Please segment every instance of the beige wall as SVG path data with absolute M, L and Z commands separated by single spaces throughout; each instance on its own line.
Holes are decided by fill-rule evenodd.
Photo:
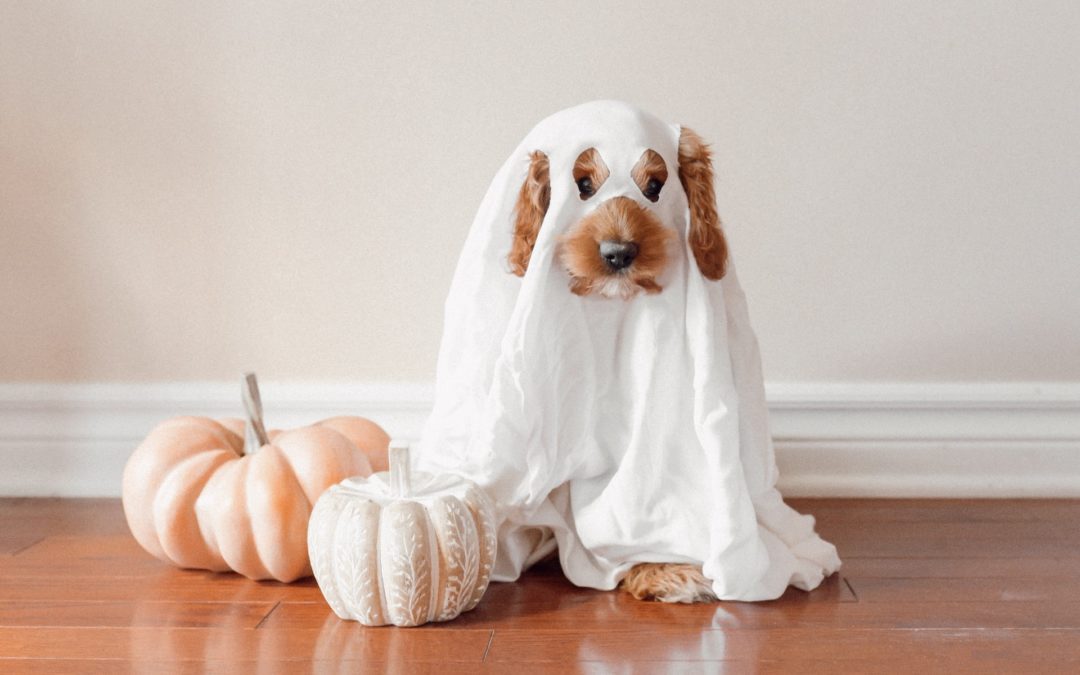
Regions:
M 249 367 L 278 380 L 427 380 L 433 375 L 445 290 L 474 210 L 496 168 L 531 124 L 554 110 L 595 97 L 623 98 L 693 127 L 716 143 L 721 207 L 760 334 L 769 380 L 1079 380 L 1080 359 L 1080 2 L 969 2 L 485 3 L 450 11 L 457 3 L 327 3 L 111 2 L 4 2 L 0 9 L 0 379 L 40 381 L 230 379 Z

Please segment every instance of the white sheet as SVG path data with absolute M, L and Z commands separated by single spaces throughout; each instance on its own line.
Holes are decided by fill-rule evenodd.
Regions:
M 636 562 L 690 562 L 702 564 L 720 599 L 759 600 L 777 598 L 789 584 L 809 591 L 841 565 L 834 547 L 815 535 L 813 519 L 786 507 L 775 487 L 777 473 L 768 423 L 758 349 L 734 267 L 718 282 L 703 278 L 686 243 L 689 207 L 677 176 L 679 129 L 622 102 L 598 101 L 562 111 L 540 122 L 514 151 L 491 183 L 467 239 L 447 298 L 437 377 L 436 403 L 416 453 L 418 468 L 462 474 L 481 485 L 496 503 L 500 547 L 493 579 L 510 581 L 557 545 L 564 573 L 576 585 L 611 590 Z M 557 258 L 557 236 L 603 201 L 618 194 L 632 198 L 677 232 L 659 295 L 640 294 L 629 301 L 573 295 Z M 533 150 L 545 151 L 550 160 L 551 201 L 524 279 L 508 273 L 514 205 Z M 571 176 L 574 159 L 589 146 L 597 148 L 612 174 L 592 199 L 581 201 Z M 645 199 L 630 178 L 630 169 L 647 147 L 661 154 L 670 176 L 656 204 Z

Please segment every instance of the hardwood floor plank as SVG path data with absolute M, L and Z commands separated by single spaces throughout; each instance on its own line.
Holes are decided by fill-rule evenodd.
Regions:
M 0 627 L 117 627 L 144 626 L 252 628 L 268 614 L 275 604 L 266 602 L 204 602 L 142 601 L 129 602 L 35 601 L 0 604 Z
M 975 557 L 962 558 L 844 557 L 842 571 L 846 577 L 958 578 L 1010 577 L 1015 578 L 1034 577 L 1052 579 L 1080 579 L 1080 557 L 1021 558 L 1013 557 L 997 558 Z
M 523 606 L 515 611 L 500 609 L 485 613 L 479 609 L 459 620 L 464 625 L 491 625 L 497 628 L 574 628 L 589 625 L 602 625 L 613 629 L 639 627 L 658 629 L 674 626 L 700 628 L 720 627 L 743 628 L 976 628 L 1080 628 L 1080 603 L 1009 602 L 911 603 L 893 606 L 861 603 L 809 604 L 803 606 L 731 603 L 709 606 L 681 607 L 651 603 L 641 607 L 603 607 L 591 604 L 550 609 L 533 605 Z
M 22 534 L 38 539 L 48 536 L 67 534 L 101 534 L 106 535 L 123 534 L 128 532 L 120 500 L 107 498 L 62 499 L 58 498 L 0 498 L 0 532 Z
M 24 550 L 43 539 L 43 537 L 31 532 L 9 531 L 4 531 L 0 524 L 0 557 L 14 555 Z
M 274 663 L 318 660 L 405 663 L 480 662 L 491 636 L 488 630 L 447 630 L 425 627 L 401 629 L 392 627 L 368 628 L 353 622 L 343 622 L 335 618 L 321 627 L 285 631 L 205 628 L 149 627 L 119 628 L 25 628 L 0 627 L 0 658 L 72 659 L 85 660 L 116 659 L 130 661 L 200 662 L 207 661 Z
M 921 579 L 857 577 L 849 580 L 858 596 L 860 602 L 914 603 L 929 602 L 1004 602 L 1027 601 L 1080 602 L 1080 578 L 1067 579 L 1019 578 L 980 578 L 976 579 L 938 578 L 925 578 Z
M 270 581 L 253 581 L 236 574 L 176 569 L 162 566 L 156 574 L 148 574 L 134 582 L 130 577 L 81 575 L 0 576 L 0 602 L 39 601 L 150 601 L 167 599 L 173 601 L 269 602 L 273 603 L 285 600 L 297 602 L 323 602 L 322 596 L 313 577 L 287 584 Z
M 47 537 L 57 535 L 126 535 L 128 530 L 119 499 L 0 498 L 0 562 L 4 556 L 19 554 Z
M 478 672 L 485 672 L 480 663 L 426 662 L 393 662 L 363 659 L 299 659 L 278 661 L 233 659 L 227 660 L 181 661 L 104 659 L 92 660 L 64 659 L 0 659 L 0 671 L 6 675 L 116 675 L 120 673 L 145 673 L 149 675 L 238 675 L 248 673 L 263 675 L 278 673 L 285 675 L 304 673 L 352 675 L 356 673 L 387 673 L 407 675 L 474 675 Z M 506 665 L 500 663 L 500 672 L 505 673 Z M 564 666 L 560 673 L 567 672 Z
M 810 660 L 806 659 L 745 661 L 638 661 L 618 667 L 601 662 L 581 662 L 519 663 L 512 666 L 512 675 L 608 675 L 613 672 L 631 672 L 637 675 L 670 675 L 674 673 L 694 673 L 819 674 L 855 673 L 862 675 L 894 675 L 916 668 L 922 674 L 956 675 L 960 674 L 983 675 L 987 673 L 1022 672 L 1027 675 L 1076 672 L 1075 660 L 1050 656 L 1029 664 L 1006 661 L 1000 670 L 991 662 L 968 663 L 918 655 L 910 658 L 880 659 Z M 359 673 L 390 673 L 396 675 L 445 675 L 506 674 L 509 666 L 505 663 L 383 662 L 368 659 L 268 661 L 233 660 L 193 661 L 157 661 L 49 659 L 1 659 L 0 671 L 8 675 L 55 675 L 59 673 L 78 675 L 112 675 L 131 672 L 158 675 L 235 675 L 248 673 L 289 675 L 298 672 L 354 674 Z
M 1064 499 L 881 499 L 856 498 L 793 498 L 785 501 L 801 512 L 812 514 L 819 522 L 834 523 L 930 522 L 953 523 L 996 522 L 1028 522 L 1039 521 L 1063 523 L 1080 521 L 1080 500 Z
M 19 552 L 15 555 L 0 557 L 0 576 L 41 576 L 43 572 L 61 576 L 109 576 L 142 577 L 157 574 L 172 567 L 145 552 L 129 534 L 111 535 L 63 535 L 49 536 Z
M 768 629 L 646 630 L 636 629 L 590 632 L 571 629 L 557 630 L 497 630 L 486 660 L 490 663 L 574 662 L 599 662 L 613 666 L 654 661 L 681 662 L 712 661 L 837 661 L 879 659 L 917 661 L 963 661 L 977 653 L 980 660 L 1004 666 L 1008 664 L 1057 664 L 1080 658 L 1080 630 L 959 630 L 815 629 Z
M 481 603 L 476 609 L 447 624 L 451 629 L 566 629 L 587 630 L 593 626 L 605 630 L 690 628 L 694 629 L 725 628 L 904 628 L 908 629 L 957 628 L 1080 628 L 1080 601 L 1049 603 L 1019 600 L 1008 602 L 987 601 L 887 603 L 721 603 L 709 605 L 669 605 L 661 603 L 645 603 L 598 592 L 593 599 L 569 602 L 554 598 L 548 602 L 533 601 L 511 605 Z M 292 603 L 284 602 L 265 622 L 264 627 L 282 630 L 297 629 L 334 618 L 324 603 Z
M 1029 522 L 978 522 L 974 523 L 924 522 L 904 522 L 819 524 L 821 535 L 836 544 L 841 557 L 975 557 L 994 558 L 998 557 L 1037 558 L 1068 557 L 1076 556 L 1080 550 L 1080 522 L 1033 521 Z

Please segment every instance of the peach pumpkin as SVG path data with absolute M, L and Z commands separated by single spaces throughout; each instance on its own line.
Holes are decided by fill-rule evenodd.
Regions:
M 247 376 L 243 393 L 247 420 L 176 417 L 157 426 L 132 454 L 124 470 L 122 492 L 124 513 L 133 536 L 144 549 L 161 559 L 181 567 L 236 572 L 253 579 L 274 579 L 286 583 L 312 574 L 307 551 L 307 527 L 312 508 L 325 489 L 350 476 L 370 476 L 373 466 L 386 466 L 389 437 L 377 424 L 359 417 L 335 417 L 299 429 L 265 432 L 255 375 Z

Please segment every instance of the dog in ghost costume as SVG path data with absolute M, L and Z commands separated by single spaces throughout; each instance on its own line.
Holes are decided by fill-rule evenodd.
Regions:
M 564 573 L 576 585 L 611 590 L 621 584 L 636 597 L 672 602 L 774 599 L 790 585 L 809 591 L 840 567 L 836 549 L 815 534 L 813 519 L 786 506 L 776 488 L 777 472 L 768 424 L 758 348 L 717 215 L 708 147 L 695 133 L 620 102 L 598 100 L 556 113 L 536 125 L 502 166 L 488 190 L 465 243 L 446 304 L 434 407 L 417 450 L 418 469 L 460 474 L 483 486 L 496 504 L 499 550 L 492 579 L 511 582 L 532 564 L 557 551 Z

